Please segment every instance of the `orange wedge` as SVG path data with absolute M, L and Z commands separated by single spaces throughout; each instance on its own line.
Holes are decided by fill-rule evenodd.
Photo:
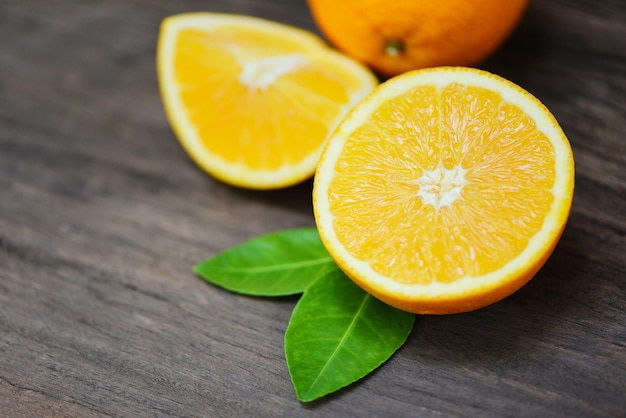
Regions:
M 254 189 L 268 189 L 290 186 L 312 176 L 327 136 L 351 108 L 379 83 L 366 67 L 327 47 L 319 37 L 306 31 L 282 24 L 248 16 L 208 13 L 191 13 L 172 16 L 163 21 L 158 43 L 157 66 L 159 83 L 166 113 L 178 139 L 193 161 L 211 175 L 229 184 Z
M 547 260 L 558 242 L 568 218 L 574 190 L 574 160 L 569 142 L 553 116 L 541 102 L 520 87 L 500 77 L 480 70 L 460 67 L 442 67 L 405 73 L 382 84 L 350 112 L 329 139 L 315 175 L 313 198 L 316 222 L 326 248 L 345 273 L 364 289 L 388 304 L 407 311 L 424 314 L 440 314 L 466 312 L 486 306 L 510 295 L 530 280 Z

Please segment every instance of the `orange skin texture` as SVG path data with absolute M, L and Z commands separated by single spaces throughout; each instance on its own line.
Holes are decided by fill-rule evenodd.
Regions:
M 497 49 L 506 40 L 522 17 L 528 4 L 529 0 L 328 0 L 307 0 L 313 17 L 324 36 L 340 50 L 365 63 L 382 75 L 392 76 L 414 69 L 439 66 L 470 66 L 480 63 Z M 403 50 L 395 55 L 386 52 L 386 47 L 393 42 L 403 44 Z

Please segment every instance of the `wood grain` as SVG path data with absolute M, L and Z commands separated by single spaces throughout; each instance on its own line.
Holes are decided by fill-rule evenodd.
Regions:
M 357 384 L 313 404 L 298 403 L 292 388 L 283 353 L 283 334 L 296 300 L 240 297 L 210 286 L 192 274 L 192 264 L 254 236 L 291 227 L 314 225 L 310 201 L 311 182 L 281 191 L 258 193 L 231 188 L 212 179 L 195 167 L 178 144 L 163 113 L 155 76 L 155 45 L 161 19 L 174 13 L 203 10 L 250 14 L 316 30 L 303 0 L 172 1 L 136 0 L 81 2 L 66 0 L 3 0 L 0 4 L 0 417 L 68 416 L 290 416 L 403 416 L 626 417 L 626 70 L 626 7 L 622 0 L 535 0 L 513 38 L 481 67 L 515 81 L 543 100 L 557 117 L 572 142 L 577 166 L 576 191 L 570 222 L 552 258 L 532 282 L 507 300 L 469 314 L 419 318 L 407 344 L 383 367 Z

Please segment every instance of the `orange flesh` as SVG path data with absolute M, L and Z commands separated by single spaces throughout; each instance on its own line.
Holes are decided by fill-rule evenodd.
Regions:
M 432 86 L 421 86 L 382 104 L 367 122 L 350 134 L 336 163 L 334 176 L 329 187 L 330 209 L 337 238 L 355 258 L 368 262 L 373 270 L 400 283 L 407 284 L 450 283 L 462 277 L 483 275 L 499 269 L 522 252 L 530 239 L 540 230 L 553 201 L 555 151 L 548 138 L 536 128 L 534 122 L 518 108 L 505 102 L 500 95 L 483 88 L 451 84 L 439 90 Z
M 311 53 L 305 47 L 287 38 L 240 28 L 235 31 L 226 31 L 222 28 L 211 30 L 184 29 L 180 32 L 175 50 L 175 71 L 182 101 L 205 147 L 211 152 L 234 164 L 242 164 L 251 169 L 273 170 L 285 165 L 296 164 L 315 151 L 326 138 L 328 128 L 340 112 L 340 108 L 349 102 L 348 89 L 357 88 L 359 81 L 344 70 L 320 60 L 322 66 L 299 52 Z M 275 57 L 297 60 L 296 71 L 286 71 L 277 76 L 268 85 L 252 86 L 241 81 L 245 63 L 267 59 Z M 279 63 L 274 70 L 281 68 Z M 281 117 L 272 117 L 273 113 Z

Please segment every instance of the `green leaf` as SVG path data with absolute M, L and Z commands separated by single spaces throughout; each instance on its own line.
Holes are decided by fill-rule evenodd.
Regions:
M 311 401 L 344 387 L 360 379 L 381 365 L 405 342 L 413 327 L 415 315 L 394 308 L 376 299 L 358 287 L 338 269 L 330 272 L 307 288 L 294 310 L 285 335 L 285 350 L 288 367 L 297 396 L 302 401 Z
M 194 272 L 207 281 L 231 291 L 248 295 L 265 296 L 282 296 L 302 293 L 309 285 L 329 271 L 338 269 L 322 243 L 316 228 L 297 228 L 261 236 L 232 248 L 194 266 Z

